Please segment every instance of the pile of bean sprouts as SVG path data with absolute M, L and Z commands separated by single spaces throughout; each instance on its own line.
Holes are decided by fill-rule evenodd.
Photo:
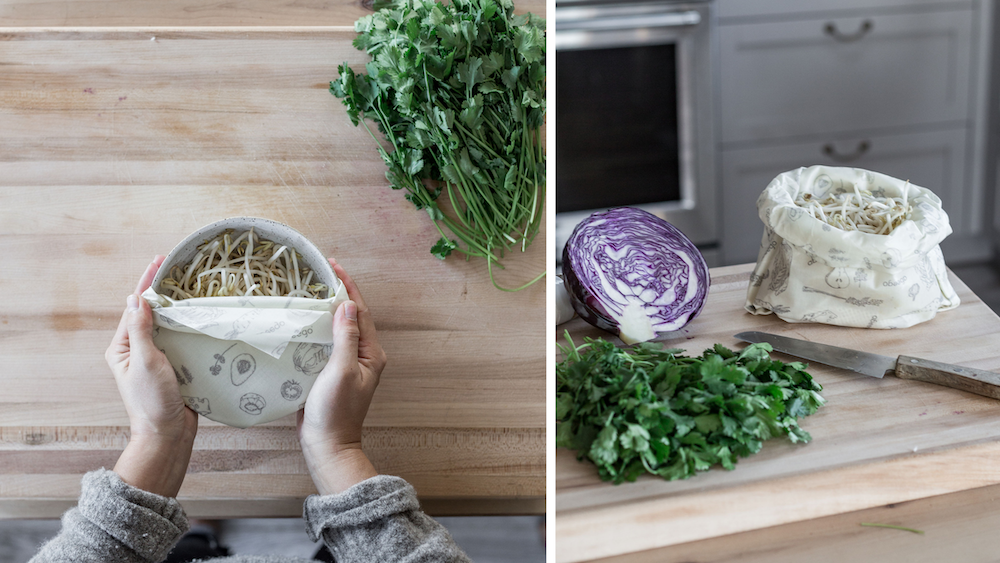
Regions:
M 858 231 L 874 234 L 889 234 L 896 228 L 909 218 L 912 208 L 908 201 L 907 192 L 908 182 L 901 198 L 885 197 L 877 197 L 867 190 L 861 190 L 855 184 L 854 191 L 828 195 L 820 200 L 809 193 L 800 194 L 794 202 L 812 216 L 830 225 L 846 231 Z
M 293 248 L 256 237 L 252 228 L 233 239 L 231 229 L 200 246 L 194 259 L 184 267 L 177 266 L 171 267 L 170 276 L 161 283 L 162 290 L 174 299 L 226 296 L 270 296 L 303 297 L 321 299 L 328 287 L 321 283 L 312 283 L 313 271 L 298 262 L 300 257 Z

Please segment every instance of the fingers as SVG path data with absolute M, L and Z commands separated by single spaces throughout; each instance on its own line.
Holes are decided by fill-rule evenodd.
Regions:
M 105 358 L 108 363 L 112 367 L 121 360 L 122 355 L 127 354 L 129 350 L 128 325 L 128 310 L 126 309 L 123 313 L 115 334 L 110 345 L 105 354 Z
M 129 331 L 129 309 L 127 303 L 127 308 L 123 313 L 118 326 L 107 351 L 105 357 L 110 365 L 116 364 L 120 360 L 122 355 L 129 353 L 130 346 Z M 155 275 L 165 258 L 163 255 L 156 255 L 141 276 L 135 290 L 135 295 L 139 295 L 150 286 Z
M 136 295 L 129 295 L 127 304 L 126 319 L 130 357 L 130 362 L 135 361 L 140 365 L 148 365 L 159 351 L 152 340 L 152 330 L 153 324 L 151 310 L 145 300 Z
M 336 374 L 341 377 L 347 374 L 357 373 L 359 369 L 358 358 L 358 352 L 360 333 L 357 317 L 358 311 L 357 305 L 352 301 L 345 301 L 338 308 L 334 316 L 333 327 L 334 338 L 333 355 L 327 367 L 334 369 Z
M 366 311 L 367 307 L 363 299 L 357 286 L 341 265 L 340 265 L 333 259 L 328 259 L 338 277 L 344 285 L 350 299 L 357 303 L 359 310 L 365 309 Z
M 344 285 L 350 299 L 356 303 L 358 313 L 357 317 L 362 341 L 369 342 L 377 342 L 376 331 L 374 323 L 370 311 L 365 303 L 357 286 L 341 265 L 337 264 L 332 258 L 330 262 L 333 267 L 336 274 Z
M 140 278 L 134 293 L 138 295 L 145 291 L 150 286 L 155 275 L 165 258 L 165 256 L 157 255 L 147 267 L 145 271 Z

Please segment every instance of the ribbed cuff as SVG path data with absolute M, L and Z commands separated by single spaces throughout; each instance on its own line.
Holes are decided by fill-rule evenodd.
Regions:
M 105 469 L 100 469 L 86 474 L 83 479 L 81 496 L 78 505 L 80 513 L 108 534 L 144 558 L 153 561 L 162 561 L 189 527 L 188 520 L 181 506 L 176 500 L 145 491 L 127 484 L 115 472 Z
M 353 486 L 342 493 L 329 495 L 312 495 L 307 498 L 304 505 L 304 518 L 306 522 L 307 532 L 312 541 L 320 541 L 324 530 L 336 533 L 337 529 L 370 524 L 402 512 L 419 510 L 419 503 L 415 491 L 412 486 L 400 477 L 385 475 L 377 475 Z

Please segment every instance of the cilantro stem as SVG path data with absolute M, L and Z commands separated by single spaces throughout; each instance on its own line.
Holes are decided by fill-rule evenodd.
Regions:
M 498 284 L 493 276 L 492 270 L 490 265 L 495 261 L 492 260 L 488 260 L 488 267 L 490 274 L 491 281 L 495 288 L 507 292 L 515 292 L 520 291 L 528 287 L 537 282 L 545 276 L 547 272 L 543 272 L 533 279 L 523 285 L 516 288 L 504 288 Z
M 445 186 L 452 206 L 463 225 L 467 228 L 471 228 L 465 217 L 468 211 L 462 212 L 461 208 L 455 198 L 454 190 L 453 190 L 451 182 L 445 182 Z
M 431 251 L 442 258 L 455 249 L 468 257 L 485 257 L 491 282 L 500 290 L 494 274 L 506 252 L 518 247 L 523 252 L 539 233 L 545 186 L 539 163 L 545 162 L 539 127 L 544 121 L 544 106 L 535 102 L 544 91 L 544 22 L 530 14 L 515 16 L 510 1 L 454 0 L 449 4 L 419 0 L 379 0 L 380 10 L 357 21 L 355 46 L 374 56 L 366 66 L 369 75 L 355 74 L 346 64 L 339 68 L 341 75 L 329 91 L 342 99 L 355 126 L 360 121 L 378 146 L 379 153 L 389 168 L 386 175 L 394 189 L 406 188 L 407 198 L 419 209 L 426 208 L 441 238 Z M 453 213 L 442 213 L 435 200 L 445 190 Z M 388 140 L 381 142 L 365 120 L 372 119 Z M 516 289 L 522 289 L 543 278 L 545 272 Z M 432 188 L 424 184 L 427 178 L 441 183 Z M 521 100 L 531 100 L 532 109 L 522 108 Z
M 924 535 L 924 531 L 912 528 L 894 525 L 878 523 L 861 523 L 858 525 L 865 527 L 873 527 L 894 529 L 898 530 L 905 531 L 917 534 Z

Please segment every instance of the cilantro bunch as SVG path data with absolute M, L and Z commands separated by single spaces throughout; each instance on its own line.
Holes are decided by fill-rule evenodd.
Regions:
M 354 125 L 362 124 L 377 142 L 380 155 L 389 168 L 385 175 L 394 189 L 407 190 L 406 199 L 429 214 L 441 236 L 430 252 L 442 260 L 453 251 L 486 259 L 492 280 L 493 268 L 510 248 L 525 249 L 538 232 L 544 200 L 544 157 L 539 135 L 545 112 L 545 21 L 531 14 L 514 15 L 512 0 L 453 0 L 447 4 L 426 0 L 388 0 L 375 3 L 376 12 L 357 20 L 355 46 L 373 56 L 365 74 L 356 74 L 346 63 L 338 67 L 339 77 L 329 85 L 331 93 L 342 100 Z M 389 145 L 384 147 L 364 120 L 373 120 Z M 437 200 L 445 192 L 451 212 L 445 214 Z
M 797 425 L 797 419 L 814 413 L 826 401 L 817 393 L 822 390 L 800 362 L 786 363 L 770 359 L 770 344 L 753 344 L 738 353 L 717 344 L 697 358 L 680 355 L 683 350 L 663 349 L 658 344 L 644 343 L 625 351 L 602 339 L 589 339 L 577 347 L 567 333 L 568 346 L 559 346 L 567 358 L 557 365 L 557 446 L 578 450 L 578 459 L 588 458 L 597 465 L 600 478 L 616 482 L 633 481 L 642 473 L 649 472 L 670 480 L 687 478 L 718 464 L 731 471 L 739 458 L 758 452 L 767 438 L 785 435 L 793 442 L 809 442 L 810 436 Z

